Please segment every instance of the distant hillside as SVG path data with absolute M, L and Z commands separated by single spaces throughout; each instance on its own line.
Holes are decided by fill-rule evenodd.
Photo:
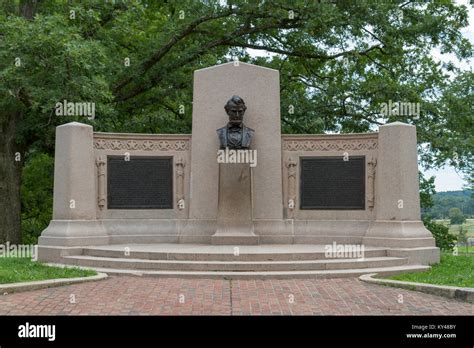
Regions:
M 460 190 L 456 191 L 451 191 L 441 192 L 437 192 L 435 196 L 444 197 L 460 197 L 471 196 L 474 194 L 474 190 Z
M 444 219 L 448 218 L 449 214 L 449 209 L 455 207 L 459 208 L 463 213 L 467 217 L 474 217 L 474 190 L 461 190 L 457 191 L 452 191 L 442 192 L 436 193 L 433 197 L 434 206 L 427 209 L 423 209 L 422 215 L 425 216 L 429 215 L 434 219 Z

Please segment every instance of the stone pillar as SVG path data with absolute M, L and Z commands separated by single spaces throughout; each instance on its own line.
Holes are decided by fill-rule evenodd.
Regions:
M 98 179 L 97 183 L 98 187 L 97 192 L 98 190 L 98 205 L 100 210 L 103 210 L 105 208 L 106 200 L 105 188 L 106 186 L 106 176 L 105 167 L 107 162 L 106 157 L 101 155 L 101 156 L 97 157 L 96 161 L 97 169 L 97 173 Z
M 226 125 L 229 119 L 223 107 L 234 94 L 242 97 L 247 107 L 244 118 L 244 124 L 256 131 L 250 148 L 257 150 L 257 166 L 252 168 L 253 210 L 254 220 L 259 222 L 255 228 L 266 229 L 275 229 L 275 224 L 282 223 L 283 214 L 282 189 L 280 110 L 279 71 L 240 62 L 232 62 L 195 71 L 194 76 L 194 85 L 191 160 L 190 197 L 190 216 L 196 229 L 211 234 L 215 233 L 218 208 L 218 191 L 219 169 L 217 158 L 219 143 L 216 130 Z
M 185 209 L 184 192 L 185 191 L 184 184 L 185 168 L 186 162 L 182 157 L 178 157 L 175 163 L 176 169 L 176 202 L 178 209 L 181 211 Z
M 286 202 L 288 214 L 288 218 L 293 219 L 294 217 L 294 210 L 296 206 L 296 199 L 297 195 L 296 191 L 297 183 L 297 162 L 293 158 L 289 158 L 286 164 L 286 166 L 288 169 L 287 195 L 288 201 Z
M 367 206 L 369 210 L 373 210 L 373 209 L 375 205 L 375 183 L 376 171 L 377 159 L 372 156 L 368 159 L 367 166 Z
M 379 127 L 377 171 L 375 177 L 375 207 L 376 220 L 368 230 L 364 239 L 364 243 L 368 244 L 395 247 L 407 247 L 434 246 L 434 240 L 431 233 L 426 229 L 420 219 L 419 180 L 418 175 L 416 127 L 399 122 L 393 122 Z
M 219 183 L 218 206 L 217 231 L 212 237 L 212 244 L 232 244 L 236 245 L 249 244 L 258 244 L 258 238 L 254 233 L 252 213 L 252 197 L 251 188 L 252 174 L 249 164 L 237 164 L 230 163 L 219 165 Z
M 51 245 L 81 245 L 106 243 L 107 238 L 105 232 L 96 219 L 96 213 L 98 205 L 97 172 L 96 160 L 94 156 L 93 141 L 93 127 L 89 125 L 73 122 L 56 127 L 56 131 L 53 210 L 53 219 L 40 238 L 40 244 Z

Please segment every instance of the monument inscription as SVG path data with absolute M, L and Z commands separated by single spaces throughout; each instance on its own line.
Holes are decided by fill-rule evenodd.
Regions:
M 365 210 L 365 156 L 351 156 L 346 160 L 342 157 L 301 157 L 300 193 L 300 209 L 335 210 Z
M 108 156 L 107 173 L 107 203 L 108 209 L 173 209 L 173 179 L 172 157 L 133 157 L 126 161 L 123 156 Z

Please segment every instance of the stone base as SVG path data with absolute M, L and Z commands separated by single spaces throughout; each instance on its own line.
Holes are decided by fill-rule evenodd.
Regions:
M 179 277 L 235 279 L 263 279 L 267 278 L 278 279 L 352 277 L 367 273 L 391 274 L 403 272 L 428 270 L 429 266 L 417 264 L 410 265 L 407 258 L 388 256 L 389 248 L 365 247 L 364 258 L 359 258 L 355 255 L 338 258 L 327 258 L 325 245 L 303 245 L 299 244 L 279 245 L 240 245 L 237 252 L 236 246 L 226 245 L 164 244 L 139 244 L 131 243 L 103 246 L 92 246 L 79 248 L 39 246 L 38 253 L 40 260 L 52 263 L 91 268 L 113 275 L 140 275 L 164 277 Z
M 408 248 L 431 247 L 435 247 L 435 240 L 429 230 L 427 230 L 421 221 L 375 221 L 369 227 L 363 239 L 363 243 L 367 245 L 382 246 L 392 248 Z
M 440 259 L 440 249 L 437 247 L 421 247 L 419 248 L 393 248 L 387 250 L 387 256 L 394 257 L 399 257 L 408 259 L 408 263 L 411 264 L 430 265 L 434 264 L 439 263 Z
M 212 245 L 255 245 L 259 244 L 259 238 L 256 234 L 240 233 L 242 234 L 236 233 L 217 233 L 212 236 L 211 241 Z
M 184 219 L 107 219 L 94 221 L 78 220 L 53 220 L 39 239 L 39 245 L 60 246 L 75 246 L 98 245 L 129 243 L 179 243 L 248 245 L 261 244 L 330 244 L 334 241 L 343 244 L 363 244 L 391 248 L 424 248 L 435 247 L 435 241 L 430 232 L 426 230 L 421 222 L 372 222 L 361 220 L 333 221 L 323 220 L 319 221 L 313 220 L 294 221 L 290 220 L 254 220 L 254 228 L 236 229 L 219 229 L 216 220 Z
M 383 238 L 432 238 L 431 232 L 425 228 L 424 224 L 420 220 L 416 221 L 403 221 L 381 220 L 375 220 L 369 227 L 365 235 L 366 238 L 370 237 Z
M 290 220 L 254 220 L 254 230 L 217 230 L 217 220 L 179 219 L 109 219 L 96 221 L 76 220 L 53 220 L 39 239 L 39 258 L 46 260 L 59 259 L 63 253 L 74 253 L 75 247 L 111 245 L 116 244 L 158 244 L 162 243 L 185 244 L 206 244 L 235 246 L 242 245 L 279 244 L 326 245 L 335 242 L 339 244 L 363 244 L 367 246 L 387 248 L 388 252 L 387 256 L 407 258 L 409 264 L 430 265 L 439 262 L 440 256 L 433 237 L 420 221 L 397 222 L 393 221 L 380 221 L 372 222 L 361 220 L 334 221 L 324 220 L 319 221 L 313 220 L 294 221 Z
M 61 262 L 64 256 L 81 255 L 83 251 L 83 247 L 71 247 L 42 245 L 38 245 L 38 260 L 42 262 Z
M 393 248 L 412 248 L 431 247 L 435 247 L 435 240 L 433 237 L 429 238 L 383 238 L 367 237 L 362 238 L 362 243 L 366 245 Z
M 39 238 L 39 245 L 64 246 L 73 246 L 96 245 L 104 245 L 109 244 L 109 236 L 101 221 L 93 220 L 52 220 L 47 228 L 44 230 Z

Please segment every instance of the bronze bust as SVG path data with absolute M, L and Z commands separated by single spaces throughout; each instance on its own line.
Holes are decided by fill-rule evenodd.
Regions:
M 243 124 L 243 117 L 246 110 L 245 103 L 241 97 L 233 95 L 227 102 L 224 108 L 229 117 L 229 121 L 227 125 L 216 130 L 220 141 L 220 149 L 230 148 L 231 149 L 249 149 L 253 135 L 255 131 Z

